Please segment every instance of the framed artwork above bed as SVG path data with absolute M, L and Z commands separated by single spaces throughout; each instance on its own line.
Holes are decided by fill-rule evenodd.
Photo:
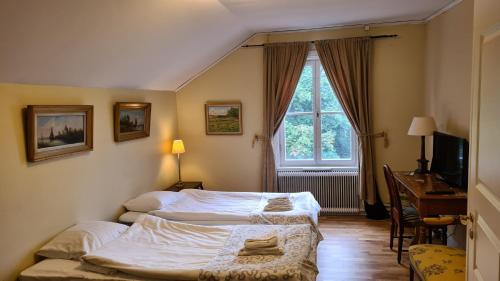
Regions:
M 93 150 L 93 105 L 28 105 L 26 112 L 26 138 L 27 158 L 29 162 L 33 162 L 45 160 L 79 152 Z
M 114 138 L 116 142 L 126 141 L 129 140 L 147 137 L 150 135 L 151 104 L 152 103 L 141 103 L 119 102 L 114 105 Z
M 242 104 L 239 102 L 210 102 L 205 105 L 206 133 L 208 135 L 243 135 L 242 124 Z

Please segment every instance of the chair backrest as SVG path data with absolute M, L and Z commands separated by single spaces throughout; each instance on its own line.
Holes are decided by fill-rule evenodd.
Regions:
M 401 200 L 394 176 L 392 171 L 390 167 L 386 164 L 383 167 L 385 179 L 389 190 L 390 199 L 391 203 L 391 216 L 396 216 L 395 220 L 396 219 L 399 219 L 402 213 L 402 205 Z

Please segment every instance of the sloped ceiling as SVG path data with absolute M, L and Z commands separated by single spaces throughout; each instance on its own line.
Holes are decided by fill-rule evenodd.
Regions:
M 225 0 L 0 0 L 0 82 L 61 85 L 85 87 L 150 89 L 159 90 L 175 90 L 184 83 L 252 35 L 259 32 L 369 23 L 409 21 L 421 21 L 454 1 L 449 0 Z

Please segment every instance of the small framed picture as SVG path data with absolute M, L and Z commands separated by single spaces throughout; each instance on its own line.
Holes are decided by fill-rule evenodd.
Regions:
M 242 126 L 242 104 L 239 102 L 213 102 L 205 104 L 206 124 L 206 135 L 243 135 Z
M 89 105 L 53 105 L 49 106 L 43 105 L 28 105 L 26 112 L 26 119 L 27 157 L 28 161 L 33 162 L 44 160 L 84 151 L 88 151 L 93 149 L 93 106 Z
M 150 135 L 151 104 L 152 103 L 138 103 L 120 102 L 115 104 L 114 109 L 114 138 L 116 142 L 126 141 L 129 140 L 147 137 Z

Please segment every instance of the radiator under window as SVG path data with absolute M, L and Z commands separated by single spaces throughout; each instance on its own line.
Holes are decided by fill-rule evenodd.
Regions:
M 354 168 L 337 168 L 332 169 L 312 170 L 303 169 L 277 170 L 278 192 L 301 192 L 308 191 L 312 193 L 321 206 L 321 215 L 352 215 L 361 214 L 363 211 L 360 198 L 359 177 L 358 169 Z

